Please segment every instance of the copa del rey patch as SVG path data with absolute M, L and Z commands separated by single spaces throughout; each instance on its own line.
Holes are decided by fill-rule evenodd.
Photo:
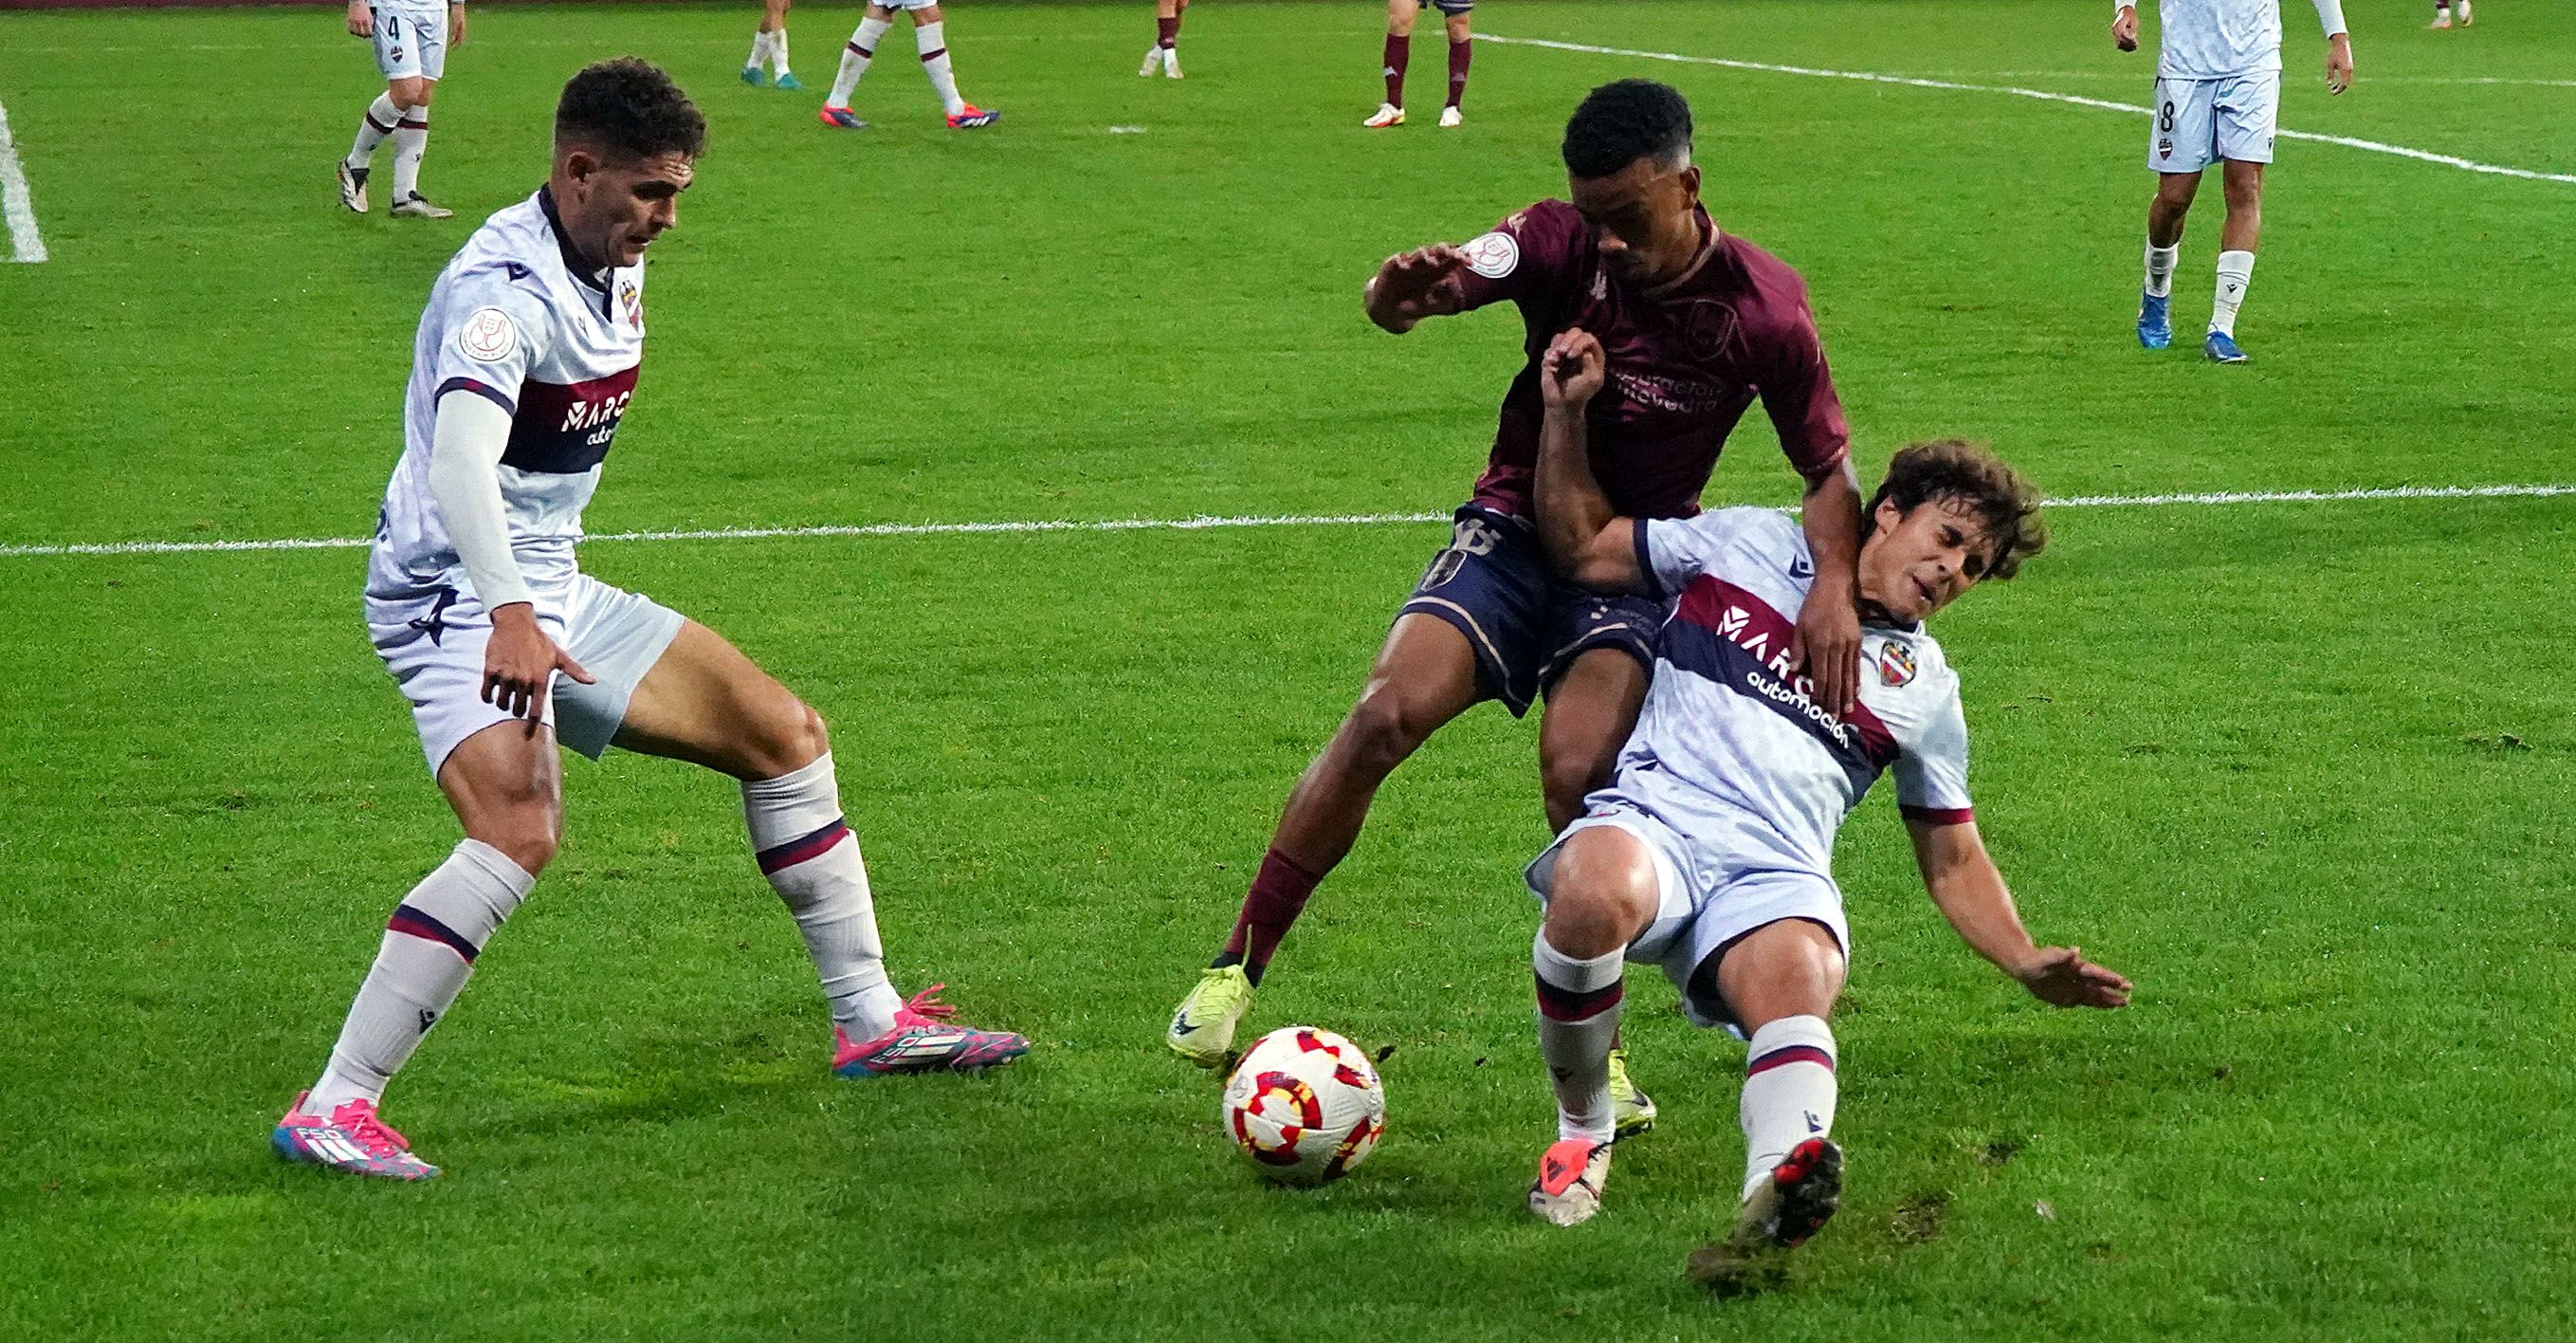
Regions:
M 1516 269 L 1520 256 L 1520 249 L 1515 238 L 1505 232 L 1495 231 L 1477 237 L 1460 247 L 1470 270 L 1489 279 L 1498 279 L 1508 276 Z
M 477 362 L 494 363 L 507 359 L 516 351 L 519 340 L 516 324 L 499 307 L 484 307 L 473 312 L 460 324 L 456 339 L 460 352 Z

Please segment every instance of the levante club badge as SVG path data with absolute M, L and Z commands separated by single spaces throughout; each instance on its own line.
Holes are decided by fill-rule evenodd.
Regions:
M 1878 659 L 1878 673 L 1884 686 L 1900 687 L 1909 683 L 1917 674 L 1917 665 L 1911 652 L 1901 644 L 1891 640 L 1882 644 Z

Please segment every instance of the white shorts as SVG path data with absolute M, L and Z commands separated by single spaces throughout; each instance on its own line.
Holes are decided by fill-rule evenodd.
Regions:
M 1711 957 L 1761 926 L 1786 919 L 1807 919 L 1827 927 L 1848 958 L 1850 941 L 1839 889 L 1828 876 L 1799 869 L 1742 867 L 1732 859 L 1722 838 L 1713 842 L 1684 835 L 1654 816 L 1624 804 L 1609 803 L 1573 823 L 1526 868 L 1525 881 L 1543 904 L 1551 893 L 1554 864 L 1566 841 L 1582 830 L 1603 826 L 1616 828 L 1639 839 L 1651 852 L 1658 877 L 1659 906 L 1652 924 L 1626 948 L 1627 962 L 1660 965 L 1681 994 L 1685 1015 L 1698 1027 L 1721 1027 L 1742 1035 L 1725 1003 L 1691 988 L 1696 970 Z
M 539 626 L 596 679 L 588 686 L 557 674 L 547 699 L 545 718 L 562 744 L 596 760 L 605 751 L 622 722 L 632 692 L 679 632 L 682 616 L 648 599 L 577 573 L 568 585 L 534 593 Z M 409 599 L 391 600 L 368 595 L 364 607 L 371 640 L 412 707 L 424 754 L 434 776 L 457 745 L 481 730 L 512 718 L 482 698 L 485 648 L 491 633 L 489 617 L 472 593 L 439 587 Z
M 917 11 L 935 6 L 941 0 L 870 0 L 892 11 Z
M 379 68 L 385 80 L 420 78 L 436 81 L 443 77 L 448 34 L 448 18 L 444 4 L 434 8 L 371 6 L 374 23 L 373 46 Z
M 2216 79 L 2158 79 L 2154 94 L 2148 166 L 2159 173 L 2195 173 L 2222 159 L 2256 163 L 2272 162 L 2280 89 L 2280 71 L 2274 70 Z

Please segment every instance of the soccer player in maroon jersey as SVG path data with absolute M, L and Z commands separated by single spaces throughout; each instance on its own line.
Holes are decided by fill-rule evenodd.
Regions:
M 1380 108 L 1363 122 L 1365 128 L 1378 129 L 1405 124 L 1404 91 L 1411 32 L 1425 0 L 1389 0 L 1389 25 L 1384 47 L 1382 73 L 1385 80 L 1385 99 Z M 1446 129 L 1462 125 L 1461 104 L 1472 60 L 1472 0 L 1426 0 L 1442 13 L 1448 44 L 1448 96 L 1438 123 Z
M 1189 0 L 1158 0 L 1158 34 L 1155 46 L 1151 47 L 1138 73 L 1142 77 L 1149 77 L 1159 72 L 1168 78 L 1179 79 L 1184 76 L 1177 54 L 1177 35 Z
M 1381 781 L 1441 726 L 1484 699 L 1499 699 L 1517 716 L 1545 691 L 1539 762 L 1549 824 L 1557 830 L 1581 814 L 1583 797 L 1607 779 L 1643 700 L 1664 604 L 1643 597 L 1586 593 L 1552 571 L 1533 523 L 1532 484 L 1543 411 L 1538 364 L 1555 334 L 1579 325 L 1608 348 L 1609 386 L 1591 403 L 1592 463 L 1622 516 L 1690 517 L 1729 433 L 1758 394 L 1805 489 L 1803 521 L 1817 573 L 1795 633 L 1818 703 L 1840 714 L 1856 699 L 1861 631 L 1855 598 L 1861 503 L 1844 419 L 1799 275 L 1777 258 L 1719 230 L 1700 201 L 1701 170 L 1690 162 L 1691 112 L 1677 90 L 1646 80 L 1624 80 L 1593 90 L 1570 118 L 1562 148 L 1572 199 L 1539 201 L 1464 246 L 1437 245 L 1390 257 L 1367 286 L 1366 312 L 1380 327 L 1400 335 L 1421 321 L 1509 300 L 1521 308 L 1528 362 L 1505 395 L 1489 463 L 1442 550 L 1400 613 L 1353 709 L 1296 785 L 1223 950 L 1174 1015 L 1168 1045 L 1202 1067 L 1221 1063 L 1268 960 L 1319 881 L 1350 851 Z M 1622 1081 L 1624 1131 L 1650 1121 L 1651 1106 Z

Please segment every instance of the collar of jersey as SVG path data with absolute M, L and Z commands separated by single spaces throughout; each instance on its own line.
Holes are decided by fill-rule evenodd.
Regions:
M 1660 299 L 1674 292 L 1695 278 L 1716 254 L 1721 235 L 1704 205 L 1695 205 L 1694 213 L 1702 234 L 1702 242 L 1699 251 L 1684 271 L 1673 279 L 1643 290 L 1645 296 L 1651 299 Z
M 607 279 L 610 269 L 591 270 L 569 242 L 549 185 L 540 187 L 538 200 L 568 272 L 577 280 L 605 296 L 608 292 Z

